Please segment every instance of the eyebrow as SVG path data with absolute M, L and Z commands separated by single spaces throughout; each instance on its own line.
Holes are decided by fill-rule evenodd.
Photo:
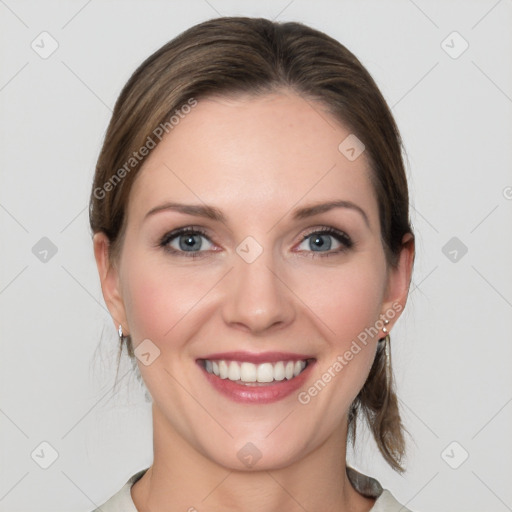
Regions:
M 157 213 L 164 211 L 173 211 L 194 216 L 203 217 L 224 223 L 226 222 L 226 218 L 222 211 L 215 207 L 210 205 L 186 204 L 171 202 L 167 202 L 152 209 L 145 215 L 145 219 Z M 367 226 L 370 227 L 368 216 L 362 208 L 353 202 L 345 200 L 339 200 L 322 203 L 318 203 L 299 208 L 293 211 L 292 220 L 300 220 L 326 212 L 336 208 L 343 208 L 352 210 L 358 212 L 363 218 Z

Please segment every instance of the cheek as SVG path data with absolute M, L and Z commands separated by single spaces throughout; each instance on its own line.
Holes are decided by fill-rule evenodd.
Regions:
M 308 284 L 303 284 L 301 295 L 312 298 L 308 305 L 319 320 L 316 325 L 321 328 L 324 339 L 327 342 L 313 373 L 310 386 L 301 390 L 298 399 L 299 403 L 322 415 L 322 424 L 318 431 L 319 436 L 326 435 L 339 424 L 366 381 L 375 356 L 376 334 L 373 328 L 380 316 L 385 279 L 385 264 L 379 265 L 375 257 L 365 261 L 359 260 L 357 264 L 342 266 L 328 274 L 322 273 L 312 274 Z M 317 416 L 311 413 L 312 419 Z
M 201 308 L 200 302 L 218 280 L 218 273 L 213 269 L 200 271 L 184 268 L 172 268 L 150 258 L 139 257 L 132 252 L 132 257 L 125 260 L 123 293 L 130 330 L 135 346 L 139 340 L 149 338 L 156 343 L 173 338 L 188 324 L 186 316 L 200 313 Z M 309 315 L 321 322 L 327 339 L 334 339 L 338 344 L 348 341 L 375 323 L 379 317 L 386 266 L 377 264 L 378 257 L 370 254 L 368 258 L 360 258 L 353 263 L 330 268 L 310 266 L 305 273 L 303 268 L 299 274 L 289 274 L 294 292 L 310 311 Z
M 155 342 L 174 324 L 174 313 L 177 311 L 169 306 L 172 301 L 172 292 L 162 292 L 166 288 L 161 280 L 154 280 L 152 274 L 148 275 L 141 273 L 136 277 L 131 279 L 127 287 L 126 296 L 127 317 L 130 325 L 130 330 L 135 345 L 140 340 L 148 338 Z
M 379 317 L 385 282 L 385 265 L 377 263 L 378 257 L 372 256 L 366 259 L 360 259 L 352 264 L 341 265 L 337 268 L 323 269 L 312 269 L 308 274 L 308 279 L 298 281 L 296 290 L 299 290 L 297 294 L 311 310 L 322 325 L 326 338 L 339 350 L 347 345 L 368 327 L 373 326 Z
M 208 276 L 188 269 L 171 268 L 155 258 L 135 254 L 125 260 L 123 293 L 125 300 L 125 306 L 130 329 L 135 346 L 144 339 L 149 338 L 156 344 L 162 346 L 172 340 L 179 344 L 180 338 L 179 334 L 187 324 L 187 316 L 198 306 L 201 299 L 211 287 L 215 279 L 210 283 Z

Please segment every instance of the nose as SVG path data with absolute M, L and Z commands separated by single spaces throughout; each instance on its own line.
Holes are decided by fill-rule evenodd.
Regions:
M 272 330 L 281 329 L 292 322 L 295 317 L 295 309 L 293 303 L 293 293 L 287 286 L 283 274 L 276 270 L 269 252 L 264 251 L 254 262 L 248 263 L 236 255 L 235 266 L 229 274 L 226 293 L 222 309 L 224 321 L 229 325 L 254 334 L 265 334 Z

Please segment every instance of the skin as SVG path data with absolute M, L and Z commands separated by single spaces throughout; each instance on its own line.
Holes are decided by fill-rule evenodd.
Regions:
M 200 511 L 369 511 L 376 500 L 363 497 L 351 485 L 346 475 L 347 410 L 367 378 L 382 330 L 306 405 L 300 404 L 295 393 L 275 403 L 260 405 L 237 403 L 219 394 L 206 380 L 195 359 L 217 352 L 241 350 L 255 353 L 277 351 L 311 354 L 316 360 L 305 391 L 350 347 L 353 340 L 395 304 L 406 305 L 414 252 L 413 237 L 405 236 L 397 269 L 388 266 L 380 236 L 378 206 L 364 153 L 352 163 L 337 148 L 351 132 L 328 114 L 321 106 L 285 90 L 264 96 L 203 99 L 150 154 L 132 188 L 127 211 L 125 236 L 118 260 L 110 261 L 108 240 L 102 232 L 94 235 L 94 248 L 104 297 L 116 325 L 132 336 L 134 348 L 148 338 L 161 352 L 149 366 L 137 362 L 153 401 L 154 463 L 131 490 L 137 510 Z M 206 230 L 198 259 L 166 252 L 158 243 L 172 229 L 193 225 Z M 168 202 L 213 205 L 225 214 L 225 222 L 167 210 L 145 217 L 149 210 Z M 341 199 L 353 202 L 366 212 L 368 224 L 356 209 L 338 208 L 300 220 L 291 219 L 295 207 Z M 322 239 L 332 247 L 316 250 L 314 234 L 302 242 L 302 236 L 328 226 L 347 233 L 355 245 L 336 254 L 343 243 L 328 235 Z M 254 262 L 246 263 L 235 250 L 247 236 L 253 237 L 264 250 Z M 262 455 L 253 469 L 243 466 L 236 453 L 250 441 Z M 399 316 L 398 312 L 387 327 L 390 331 Z M 170 244 L 179 251 L 179 237 Z

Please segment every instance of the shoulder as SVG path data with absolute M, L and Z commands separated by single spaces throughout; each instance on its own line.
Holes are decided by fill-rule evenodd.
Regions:
M 126 482 L 122 488 L 107 501 L 98 508 L 91 512 L 138 512 L 133 502 L 131 495 L 131 486 L 144 475 L 148 468 L 145 468 L 135 474 Z
M 347 474 L 350 481 L 356 490 L 363 495 L 367 497 L 376 498 L 375 504 L 369 512 L 413 512 L 397 501 L 389 490 L 383 489 L 380 483 L 376 479 L 358 472 L 354 468 L 347 466 Z M 131 488 L 134 483 L 144 475 L 148 468 L 138 472 L 131 477 L 119 491 L 100 507 L 91 512 L 138 512 L 133 502 L 131 495 Z
M 410 509 L 398 502 L 389 490 L 385 489 L 377 499 L 375 503 L 370 512 L 412 512 Z
M 364 496 L 372 498 L 376 498 L 374 505 L 369 512 L 413 512 L 397 501 L 390 491 L 382 487 L 379 481 L 374 478 L 363 474 L 357 471 L 353 468 L 347 465 L 346 471 L 349 479 L 352 484 L 357 491 Z

